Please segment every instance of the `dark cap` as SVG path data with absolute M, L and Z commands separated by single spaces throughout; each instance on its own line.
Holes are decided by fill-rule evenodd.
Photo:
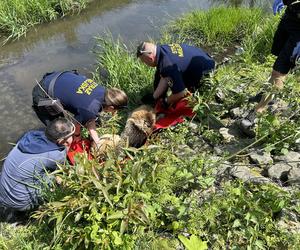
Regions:
M 144 52 L 145 42 L 141 42 L 138 46 L 137 48 L 136 55 L 137 58 L 141 56 Z
M 136 55 L 138 59 L 141 55 L 142 55 L 146 53 L 149 54 L 151 54 L 151 51 L 149 51 L 145 50 L 145 44 L 147 43 L 143 42 L 138 45 Z

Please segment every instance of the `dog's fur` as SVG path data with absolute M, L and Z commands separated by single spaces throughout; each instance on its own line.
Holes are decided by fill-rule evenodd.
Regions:
M 100 139 L 98 148 L 97 149 L 96 153 L 98 157 L 104 157 L 106 156 L 108 152 L 115 151 L 115 152 L 118 151 L 121 142 L 121 138 L 119 135 L 111 134 L 104 134 L 98 139 Z
M 127 141 L 128 146 L 138 148 L 144 145 L 147 139 L 151 134 L 153 131 L 154 126 L 156 121 L 156 116 L 153 108 L 147 105 L 143 105 L 133 110 L 133 111 L 128 118 L 123 132 L 121 137 L 126 141 Z

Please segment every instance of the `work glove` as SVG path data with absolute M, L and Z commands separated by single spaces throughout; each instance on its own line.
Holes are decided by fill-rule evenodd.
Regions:
M 291 58 L 291 61 L 295 63 L 295 64 L 299 64 L 300 62 L 300 40 L 296 45 L 296 46 L 293 51 Z
M 279 13 L 284 7 L 284 5 L 282 1 L 283 0 L 274 0 L 273 7 L 273 14 L 275 15 Z

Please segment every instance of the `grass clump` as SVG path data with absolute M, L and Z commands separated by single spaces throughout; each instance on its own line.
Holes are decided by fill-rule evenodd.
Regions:
M 273 38 L 279 22 L 280 18 L 280 16 L 271 16 L 273 17 L 264 18 L 264 21 L 258 26 L 256 26 L 252 33 L 250 33 L 246 36 L 245 37 L 242 42 L 242 46 L 244 47 L 246 52 L 244 56 L 245 60 L 248 62 L 250 62 L 254 60 L 257 60 L 261 62 L 265 61 L 267 56 L 271 54 L 271 49 L 273 41 Z
M 52 0 L 41 0 L 37 1 L 33 0 L 2 0 L 0 7 L 0 32 L 7 38 L 6 40 L 19 38 L 25 34 L 30 27 L 37 24 L 51 21 L 60 17 L 78 12 L 85 7 L 89 0 L 70 0 L 66 1 Z
M 220 8 L 215 8 L 205 11 L 198 10 L 186 15 L 179 19 L 174 21 L 171 25 L 172 31 L 176 33 L 182 41 L 191 41 L 197 45 L 204 46 L 202 45 L 211 46 L 227 46 L 233 43 L 238 43 L 242 41 L 244 37 L 252 33 L 264 17 L 262 10 L 257 8 L 253 9 L 243 8 L 234 8 L 218 7 Z
M 224 184 L 224 189 L 222 193 L 215 194 L 213 198 L 203 203 L 200 209 L 196 203 L 191 210 L 191 217 L 188 224 L 188 230 L 192 233 L 199 236 L 208 241 L 212 249 L 222 249 L 226 248 L 233 249 L 297 249 L 300 238 L 292 234 L 286 230 L 282 230 L 276 223 L 276 218 L 282 209 L 289 206 L 292 195 L 273 185 L 265 185 L 261 186 L 240 184 L 236 182 Z
M 104 39 L 98 38 L 97 62 L 98 66 L 96 70 L 95 78 L 100 82 L 104 82 L 105 85 L 109 87 L 118 87 L 124 90 L 127 94 L 131 103 L 136 104 L 141 98 L 140 94 L 147 91 L 152 90 L 152 79 L 154 72 L 154 70 L 143 64 L 139 62 L 134 53 L 124 44 L 120 40 L 114 41 L 110 38 Z M 104 70 L 106 74 L 100 74 Z

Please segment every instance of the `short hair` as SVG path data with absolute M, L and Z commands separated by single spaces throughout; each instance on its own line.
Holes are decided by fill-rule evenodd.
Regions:
M 109 88 L 111 89 L 107 89 L 105 95 L 105 106 L 112 106 L 116 109 L 119 109 L 126 108 L 128 103 L 128 98 L 125 92 L 117 88 Z
M 69 120 L 63 117 L 59 117 L 52 121 L 48 124 L 45 130 L 45 134 L 48 139 L 53 142 L 57 143 L 59 140 L 64 139 L 65 139 L 70 136 L 74 133 L 74 124 Z

